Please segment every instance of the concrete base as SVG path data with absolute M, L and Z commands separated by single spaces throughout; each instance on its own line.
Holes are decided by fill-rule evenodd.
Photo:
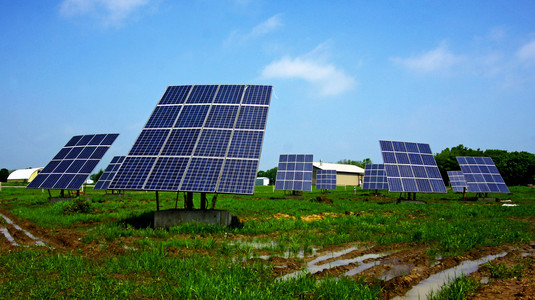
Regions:
M 210 225 L 218 225 L 227 226 L 231 224 L 232 216 L 230 211 L 224 210 L 194 210 L 174 209 L 169 210 L 154 211 L 154 227 L 162 227 L 166 228 L 187 223 L 194 222 Z

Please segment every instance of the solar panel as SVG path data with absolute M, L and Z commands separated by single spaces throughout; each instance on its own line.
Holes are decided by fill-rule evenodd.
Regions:
M 28 184 L 27 188 L 48 189 L 59 189 L 78 190 L 99 162 L 118 136 L 118 134 L 95 134 L 93 135 L 82 135 L 72 137 L 62 149 L 58 153 L 35 178 L 32 182 Z
M 109 185 L 109 189 L 132 190 L 179 191 L 191 192 L 252 194 L 258 168 L 272 90 L 272 86 L 252 85 L 185 85 L 168 87 L 124 161 L 121 167 Z
M 281 154 L 280 157 L 277 171 L 277 175 L 275 185 L 275 190 L 307 191 L 312 191 L 313 155 L 311 154 Z
M 94 189 L 97 190 L 104 190 L 108 189 L 109 185 L 115 176 L 118 170 L 121 166 L 125 158 L 125 156 L 115 156 L 107 167 L 95 185 Z
M 458 161 L 467 184 L 469 192 L 484 193 L 509 193 L 509 190 L 494 163 L 490 157 L 457 157 L 457 161 Z
M 463 192 L 464 188 L 468 188 L 464 175 L 462 171 L 447 171 L 447 172 L 451 186 L 453 191 L 458 192 Z
M 363 184 L 363 189 L 387 190 L 388 190 L 388 184 L 384 164 L 368 164 L 365 166 L 365 170 Z
M 336 189 L 336 170 L 326 170 L 318 169 L 316 173 L 316 188 L 319 189 Z
M 429 144 L 381 140 L 380 145 L 390 193 L 391 192 L 414 192 L 437 193 L 447 193 L 446 188 L 431 150 Z

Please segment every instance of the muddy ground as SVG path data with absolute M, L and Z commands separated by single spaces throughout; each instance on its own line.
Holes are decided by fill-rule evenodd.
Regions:
M 382 296 L 386 299 L 404 295 L 413 287 L 430 276 L 458 265 L 463 261 L 476 260 L 486 256 L 507 253 L 504 257 L 495 258 L 495 262 L 511 267 L 519 264 L 524 266 L 522 276 L 502 279 L 492 277 L 489 270 L 480 268 L 469 276 L 482 283 L 476 294 L 468 299 L 535 299 L 535 241 L 524 245 L 503 245 L 499 247 L 477 248 L 461 256 L 441 258 L 430 257 L 427 253 L 428 249 L 420 244 L 399 244 L 387 246 L 360 245 L 356 244 L 331 247 L 309 256 L 288 258 L 275 256 L 254 259 L 266 259 L 274 265 L 272 276 L 278 280 L 309 268 L 307 275 L 320 279 L 330 276 L 347 276 L 369 282 L 380 283 L 383 288 Z M 89 257 L 106 257 L 123 254 L 128 250 L 123 246 L 131 243 L 130 239 L 121 239 L 121 245 L 109 243 L 104 248 L 96 242 L 86 243 L 82 242 L 85 232 L 79 228 L 69 228 L 44 229 L 36 226 L 27 220 L 17 218 L 8 211 L 0 208 L 0 213 L 12 220 L 14 224 L 29 232 L 36 238 L 45 243 L 46 247 L 61 252 L 68 252 L 79 249 Z M 22 246 L 36 246 L 36 241 L 1 218 L 0 228 L 6 228 L 18 246 L 8 240 L 4 234 L 0 233 L 0 252 L 12 250 Z M 363 269 L 358 273 L 352 274 L 356 268 Z M 258 251 L 258 254 L 270 254 L 265 251 Z M 361 256 L 370 258 L 360 260 Z

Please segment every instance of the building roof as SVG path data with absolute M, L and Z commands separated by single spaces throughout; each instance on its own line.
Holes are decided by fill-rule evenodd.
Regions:
M 336 170 L 336 172 L 352 173 L 359 174 L 364 174 L 364 169 L 354 165 L 342 164 L 331 163 L 319 162 L 313 162 L 313 167 L 324 170 Z
M 7 180 L 28 180 L 34 172 L 42 170 L 44 168 L 40 167 L 42 168 L 37 168 L 19 169 L 14 171 L 8 176 Z

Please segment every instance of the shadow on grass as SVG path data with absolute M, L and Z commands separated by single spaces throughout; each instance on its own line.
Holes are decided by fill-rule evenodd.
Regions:
M 154 212 L 152 211 L 147 211 L 149 212 L 145 212 L 138 214 L 133 214 L 124 219 L 120 220 L 117 221 L 118 224 L 122 224 L 125 226 L 130 226 L 137 229 L 144 229 L 149 227 L 153 228 L 154 216 Z

